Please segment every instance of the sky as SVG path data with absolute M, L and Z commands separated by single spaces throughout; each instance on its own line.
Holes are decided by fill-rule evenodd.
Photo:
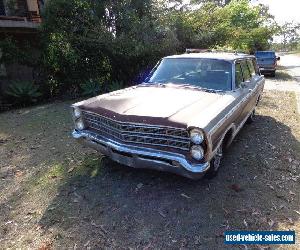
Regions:
M 275 16 L 275 20 L 280 24 L 282 24 L 285 22 L 292 22 L 290 21 L 299 22 L 300 24 L 300 1 L 298 0 L 254 0 L 251 2 L 256 3 L 261 3 L 269 6 L 270 12 L 271 14 Z
M 300 0 L 252 0 L 253 4 L 257 3 L 261 3 L 269 6 L 270 12 L 271 14 L 275 16 L 276 21 L 280 24 L 282 24 L 285 22 L 292 22 L 290 21 L 299 22 L 300 24 Z M 183 3 L 188 3 L 191 1 L 189 0 L 183 0 Z

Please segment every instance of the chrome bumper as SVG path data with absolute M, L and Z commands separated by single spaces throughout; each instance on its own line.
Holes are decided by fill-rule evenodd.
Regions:
M 272 67 L 268 68 L 266 67 L 261 67 L 259 68 L 261 72 L 272 71 L 272 72 L 277 70 L 275 69 L 277 68 Z
M 117 162 L 134 168 L 143 168 L 171 172 L 193 179 L 201 179 L 210 166 L 208 163 L 193 165 L 188 162 L 183 155 L 180 154 L 162 151 L 149 148 L 144 148 L 123 144 L 103 137 L 95 133 L 88 131 L 78 131 L 74 130 L 72 134 L 73 137 L 83 144 L 93 148 Z

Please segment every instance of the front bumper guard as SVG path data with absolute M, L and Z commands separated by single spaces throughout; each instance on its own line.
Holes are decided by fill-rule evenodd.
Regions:
M 153 169 L 163 171 L 175 173 L 192 179 L 200 179 L 210 167 L 210 163 L 195 164 L 195 165 L 188 162 L 183 155 L 175 153 L 162 151 L 149 148 L 144 148 L 120 143 L 110 139 L 102 137 L 101 135 L 85 130 L 81 131 L 73 130 L 72 136 L 80 142 L 85 145 L 93 148 L 112 159 L 112 160 L 130 167 L 137 168 Z

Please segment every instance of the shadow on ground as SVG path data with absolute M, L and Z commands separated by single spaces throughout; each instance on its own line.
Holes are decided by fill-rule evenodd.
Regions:
M 182 248 L 197 249 L 244 249 L 244 247 L 224 246 L 223 232 L 227 230 L 295 230 L 299 232 L 300 225 L 298 212 L 300 202 L 299 191 L 300 187 L 299 178 L 300 146 L 289 126 L 295 129 L 290 120 L 300 121 L 289 108 L 283 95 L 279 100 L 274 98 L 277 94 L 270 94 L 263 97 L 259 114 L 271 114 L 276 117 L 282 114 L 281 121 L 267 115 L 257 115 L 255 123 L 245 126 L 236 138 L 226 154 L 220 174 L 213 180 L 194 181 L 170 174 L 136 169 L 131 169 L 112 162 L 76 144 L 70 139 L 71 122 L 65 119 L 69 111 L 67 105 L 47 108 L 41 111 L 31 110 L 35 124 L 30 124 L 28 118 L 22 120 L 19 115 L 8 114 L 5 118 L 9 122 L 16 121 L 17 125 L 14 129 L 2 129 L 0 134 L 7 134 L 8 138 L 17 138 L 2 151 L 10 155 L 0 160 L 0 166 L 6 166 L 5 161 L 9 162 L 16 155 L 27 156 L 19 160 L 19 166 L 26 177 L 19 182 L 12 182 L 19 177 L 12 178 L 3 170 L 2 175 L 3 181 L 0 185 L 3 190 L 0 202 L 0 243 L 5 248 L 29 248 L 34 249 L 48 246 L 53 249 L 72 248 L 83 249 L 87 248 L 96 249 L 110 248 L 115 249 L 166 249 Z M 30 115 L 22 111 L 20 116 Z M 35 146 L 28 151 L 30 145 Z M 50 117 L 46 122 L 45 117 Z
M 290 147 L 299 148 L 299 143 L 291 133 L 290 128 L 270 117 L 264 116 L 258 116 L 255 124 L 245 127 L 234 142 L 223 161 L 223 167 L 218 177 L 211 181 L 194 181 L 175 176 L 170 174 L 127 168 L 105 159 L 97 166 L 99 174 L 91 178 L 95 166 L 91 167 L 89 173 L 85 176 L 75 176 L 60 187 L 57 196 L 52 201 L 39 223 L 45 231 L 50 229 L 58 232 L 56 236 L 56 243 L 72 247 L 75 243 L 80 248 L 87 246 L 94 248 L 111 247 L 156 248 L 176 248 L 181 247 L 211 249 L 234 249 L 223 245 L 223 231 L 228 230 L 248 229 L 255 230 L 261 230 L 280 229 L 280 224 L 290 221 L 299 223 L 296 214 L 291 211 L 299 208 L 299 195 L 290 196 L 299 192 L 299 184 L 290 179 L 290 173 L 295 170 L 286 164 L 288 160 Z M 284 139 L 288 144 L 281 143 Z
M 287 72 L 283 70 L 278 70 L 277 72 L 276 70 L 276 73 L 275 77 L 271 76 L 272 75 L 266 74 L 264 75 L 266 79 L 268 79 L 278 81 L 291 81 L 295 78 Z

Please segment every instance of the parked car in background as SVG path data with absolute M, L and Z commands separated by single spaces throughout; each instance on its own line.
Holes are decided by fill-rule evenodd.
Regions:
M 280 60 L 280 57 L 277 57 L 274 51 L 258 51 L 254 53 L 261 73 L 264 74 L 269 74 L 274 77 L 276 73 L 277 61 Z
M 261 97 L 265 80 L 260 74 L 254 56 L 232 53 L 192 53 L 188 54 L 169 56 L 162 59 L 152 71 L 144 83 L 138 85 L 102 95 L 72 105 L 75 128 L 72 136 L 80 142 L 97 150 L 119 163 L 136 168 L 145 168 L 171 172 L 194 179 L 199 179 L 205 175 L 210 178 L 215 176 L 219 169 L 224 150 L 232 141 L 246 121 L 251 122 L 255 113 L 255 109 Z

